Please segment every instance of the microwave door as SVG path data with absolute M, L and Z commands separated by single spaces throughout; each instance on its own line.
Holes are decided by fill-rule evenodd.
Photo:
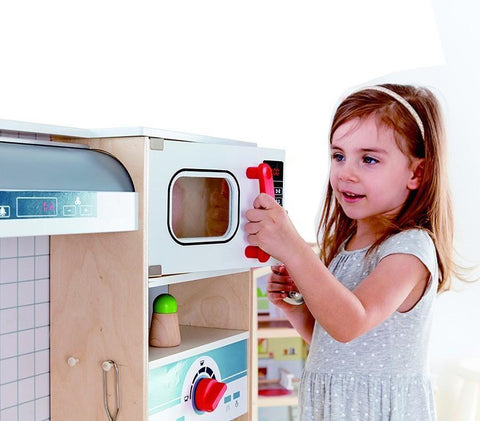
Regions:
M 283 199 L 283 171 L 284 151 L 247 146 L 169 141 L 164 141 L 161 148 L 149 150 L 149 216 L 148 220 L 149 232 L 149 272 L 151 276 L 197 271 L 208 271 L 254 267 L 263 264 L 272 264 L 271 260 L 261 262 L 257 259 L 246 257 L 245 250 L 248 245 L 243 228 L 246 222 L 245 211 L 252 207 L 254 199 L 260 192 L 260 183 L 258 179 L 247 177 L 247 169 L 267 163 L 273 170 L 275 198 L 281 203 Z

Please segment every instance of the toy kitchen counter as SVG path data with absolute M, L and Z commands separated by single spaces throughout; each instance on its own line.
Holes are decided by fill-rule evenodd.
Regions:
M 253 143 L 141 127 L 93 130 L 0 120 L 0 146 L 11 155 L 0 167 L 5 184 L 1 186 L 4 213 L 0 211 L 0 229 L 10 230 L 8 236 L 50 235 L 50 342 L 51 420 L 157 420 L 167 414 L 177 421 L 238 419 L 243 421 L 256 419 L 255 400 L 252 396 L 251 348 L 256 345 L 254 334 L 254 293 L 250 267 L 271 264 L 268 255 L 259 262 L 255 253 L 245 254 L 246 242 L 241 228 L 245 211 L 265 185 L 279 203 L 283 203 L 283 151 L 260 148 Z M 177 299 L 181 339 L 180 345 L 161 349 L 148 346 L 153 297 L 166 290 Z M 202 197 L 221 198 L 227 218 L 212 231 L 209 219 L 208 199 L 203 205 Z M 100 206 L 104 195 L 119 193 L 135 197 L 131 204 L 106 211 Z M 99 225 L 92 224 L 98 216 L 105 218 Z M 111 219 L 118 225 L 104 230 Z M 8 167 L 9 161 L 19 163 L 18 168 Z

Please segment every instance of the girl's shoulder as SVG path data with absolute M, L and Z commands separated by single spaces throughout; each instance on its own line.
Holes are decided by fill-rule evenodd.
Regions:
M 431 248 L 435 249 L 434 243 L 430 235 L 427 230 L 422 229 L 418 228 L 413 228 L 404 230 L 392 235 L 385 240 L 379 247 L 386 249 L 393 248 L 403 248 L 407 250 L 411 248 Z
M 399 242 L 404 242 L 406 243 L 416 241 L 424 241 L 433 245 L 433 241 L 430 236 L 429 232 L 425 229 L 417 228 L 410 228 L 401 231 L 392 235 L 386 239 L 383 243 L 384 244 L 394 241 Z
M 386 239 L 378 248 L 378 259 L 380 260 L 391 254 L 410 254 L 418 257 L 431 273 L 432 275 L 436 274 L 437 268 L 437 258 L 435 245 L 430 235 L 427 231 L 422 229 L 412 228 L 413 229 L 408 229 L 395 234 Z

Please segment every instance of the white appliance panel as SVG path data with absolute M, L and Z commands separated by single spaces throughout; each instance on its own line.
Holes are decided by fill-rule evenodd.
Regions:
M 195 271 L 247 268 L 262 265 L 257 259 L 245 257 L 244 252 L 247 245 L 246 238 L 243 228 L 246 222 L 245 211 L 253 206 L 253 201 L 259 193 L 259 180 L 246 178 L 247 167 L 256 167 L 265 161 L 284 161 L 284 151 L 273 149 L 259 148 L 251 145 L 245 146 L 198 143 L 164 140 L 162 149 L 151 149 L 149 155 L 149 265 L 151 275 L 162 275 Z M 226 233 L 217 237 L 196 237 L 183 239 L 176 237 L 172 225 L 172 181 L 180 175 L 188 176 L 201 174 L 208 178 L 225 178 L 229 186 L 230 212 L 230 223 Z M 187 198 L 183 197 L 182 206 L 196 212 L 201 205 L 198 198 Z M 274 264 L 270 258 L 264 265 Z

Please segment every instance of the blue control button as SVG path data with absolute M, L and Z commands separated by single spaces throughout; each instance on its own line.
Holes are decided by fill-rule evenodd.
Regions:
M 80 215 L 83 216 L 89 216 L 93 215 L 93 207 L 91 206 L 85 205 L 81 205 L 80 208 Z
M 230 402 L 232 398 L 231 395 L 227 395 L 229 396 L 225 396 L 224 401 L 225 405 L 226 404 Z
M 66 216 L 75 216 L 76 214 L 76 206 L 74 205 L 64 205 L 63 208 L 63 215 Z
M 240 391 L 236 392 L 233 394 L 233 399 L 238 399 L 240 396 Z

